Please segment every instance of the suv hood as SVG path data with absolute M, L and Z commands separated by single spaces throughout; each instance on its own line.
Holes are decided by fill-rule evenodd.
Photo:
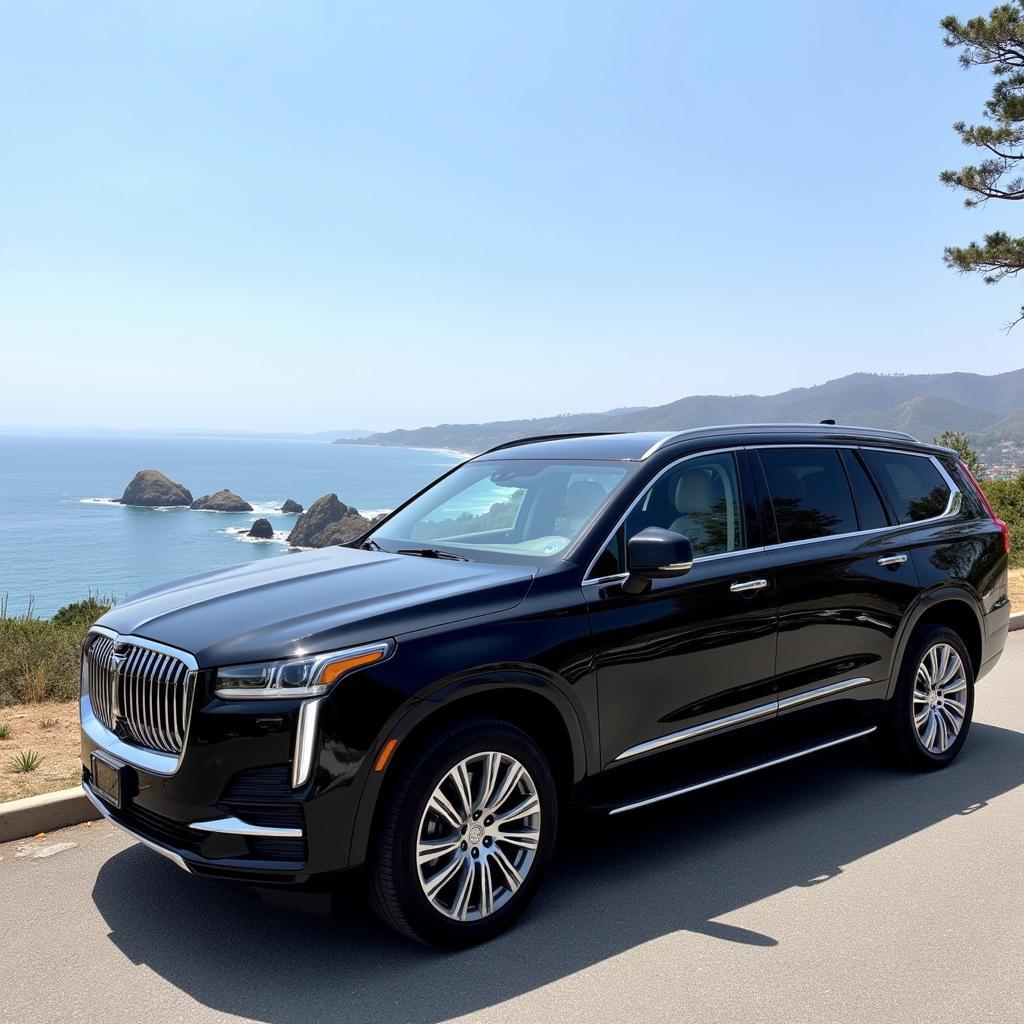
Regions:
M 536 571 L 535 567 L 486 564 L 333 547 L 261 560 L 195 576 L 141 592 L 106 613 L 98 623 L 123 634 L 134 634 L 191 652 L 202 668 L 318 653 L 512 608 L 524 600 Z

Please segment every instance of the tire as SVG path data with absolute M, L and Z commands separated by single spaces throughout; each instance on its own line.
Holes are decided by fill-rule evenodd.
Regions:
M 933 625 L 925 627 L 913 636 L 902 661 L 897 686 L 884 720 L 880 738 L 883 750 L 903 768 L 920 771 L 935 770 L 945 767 L 955 759 L 966 741 L 973 715 L 975 680 L 970 657 L 960 635 L 946 626 Z M 931 686 L 933 678 L 939 685 Z
M 376 834 L 369 874 L 371 904 L 384 921 L 402 933 L 425 944 L 457 949 L 486 941 L 506 929 L 524 911 L 538 889 L 552 853 L 557 830 L 558 804 L 556 788 L 547 759 L 530 737 L 517 728 L 499 720 L 478 718 L 452 724 L 425 742 L 399 767 L 400 773 L 388 794 Z M 438 857 L 419 861 L 422 842 L 436 844 Z

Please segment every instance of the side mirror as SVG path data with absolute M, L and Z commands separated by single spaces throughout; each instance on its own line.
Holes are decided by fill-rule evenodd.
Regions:
M 678 577 L 686 574 L 692 567 L 694 557 L 691 541 L 684 535 L 673 531 L 649 526 L 632 537 L 627 543 L 627 560 L 629 575 L 622 588 L 625 592 L 633 594 L 642 593 L 653 579 Z

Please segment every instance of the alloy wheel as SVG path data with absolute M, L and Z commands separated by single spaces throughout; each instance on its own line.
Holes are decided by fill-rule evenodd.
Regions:
M 967 710 L 967 675 L 960 655 L 949 643 L 940 642 L 927 649 L 920 660 L 915 677 L 912 707 L 915 727 L 922 746 L 932 754 L 943 754 L 955 742 L 963 727 Z
M 416 862 L 419 881 L 424 894 L 434 908 L 453 921 L 471 921 L 486 918 L 505 905 L 522 885 L 534 862 L 540 839 L 541 808 L 537 787 L 527 768 L 515 758 L 502 752 L 486 751 L 470 755 L 449 770 L 434 789 L 421 816 L 416 842 Z

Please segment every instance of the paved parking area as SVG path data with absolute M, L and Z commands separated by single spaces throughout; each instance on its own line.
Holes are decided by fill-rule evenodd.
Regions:
M 972 735 L 961 759 L 948 771 L 924 776 L 899 775 L 875 763 L 869 746 L 842 748 L 630 816 L 575 825 L 535 908 L 512 933 L 482 948 L 443 956 L 393 936 L 353 899 L 328 918 L 267 906 L 244 890 L 189 877 L 101 822 L 0 849 L 0 993 L 0 1019 L 21 1022 L 201 1022 L 240 1019 L 290 1024 L 325 1021 L 433 1024 L 446 1020 L 550 1022 L 695 1021 L 1019 1023 L 1024 1005 L 1024 632 L 1012 635 L 1000 667 L 980 685 Z

